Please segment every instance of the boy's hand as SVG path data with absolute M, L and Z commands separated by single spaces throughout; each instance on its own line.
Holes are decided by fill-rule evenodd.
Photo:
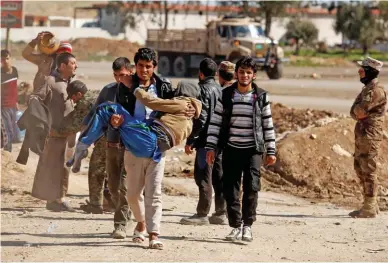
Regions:
M 196 112 L 195 108 L 192 105 L 192 104 L 188 102 L 185 109 L 184 113 L 186 117 L 190 119 L 194 117 Z
M 267 155 L 266 158 L 265 162 L 265 166 L 270 166 L 275 164 L 276 162 L 276 156 L 272 155 Z
M 210 150 L 208 151 L 207 151 L 206 155 L 206 159 L 207 163 L 209 166 L 213 165 L 213 164 L 215 160 L 215 152 L 214 150 Z
M 191 155 L 193 153 L 193 149 L 191 145 L 185 145 L 185 152 L 187 155 Z

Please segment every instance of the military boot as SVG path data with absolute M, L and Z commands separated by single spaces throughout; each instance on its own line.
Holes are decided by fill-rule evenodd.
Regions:
M 375 218 L 378 213 L 379 209 L 377 203 L 377 198 L 375 197 L 365 197 L 364 203 L 363 207 L 359 210 L 353 211 L 348 215 L 354 218 Z
M 94 205 L 92 204 L 87 201 L 87 204 L 84 204 L 80 206 L 80 209 L 87 213 L 96 214 L 103 214 L 103 207 L 98 205 Z
M 104 211 L 111 212 L 115 212 L 116 208 L 116 207 L 113 201 L 110 193 L 108 189 L 104 189 L 103 195 L 104 197 L 103 203 L 103 207 Z

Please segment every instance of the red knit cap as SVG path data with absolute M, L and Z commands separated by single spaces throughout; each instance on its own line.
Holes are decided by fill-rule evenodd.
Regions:
M 72 47 L 70 43 L 65 41 L 61 41 L 58 49 L 56 53 L 58 54 L 66 52 L 69 53 L 73 52 L 72 51 Z

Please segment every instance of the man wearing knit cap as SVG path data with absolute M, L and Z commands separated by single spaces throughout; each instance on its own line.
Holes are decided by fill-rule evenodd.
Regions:
M 355 100 L 351 108 L 350 113 L 351 117 L 357 121 L 355 128 L 355 139 L 354 168 L 356 173 L 360 180 L 363 190 L 364 202 L 361 209 L 353 211 L 348 215 L 354 218 L 375 218 L 379 211 L 377 202 L 378 184 L 377 167 L 380 145 L 383 138 L 383 130 L 387 101 L 387 96 L 383 86 L 379 83 L 378 76 L 383 66 L 382 62 L 367 56 L 367 58 L 358 62 L 361 67 L 358 72 L 360 78 L 360 82 L 365 85 Z
M 222 61 L 219 66 L 218 68 L 218 72 L 219 82 L 222 88 L 228 87 L 228 86 L 232 85 L 235 81 L 234 75 L 235 73 L 235 64 L 231 62 L 227 61 Z
M 55 69 L 55 60 L 57 55 L 64 52 L 71 53 L 72 49 L 70 43 L 66 42 L 62 42 L 58 45 L 54 45 L 50 48 L 48 48 L 50 54 L 41 53 L 37 54 L 35 52 L 35 48 L 42 39 L 46 35 L 51 33 L 43 31 L 38 34 L 37 37 L 30 42 L 23 51 L 22 54 L 23 58 L 38 66 L 38 71 L 35 76 L 33 83 L 33 88 L 35 92 L 44 82 L 46 77 L 50 75 Z
M 63 52 L 72 53 L 72 47 L 70 43 L 66 41 L 61 41 L 58 49 L 56 52 L 56 54 L 65 53 Z

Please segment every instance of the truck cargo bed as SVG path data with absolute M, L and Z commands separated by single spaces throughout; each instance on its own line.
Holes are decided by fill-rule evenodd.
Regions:
M 147 31 L 148 35 L 146 46 L 159 51 L 182 52 L 188 53 L 192 52 L 197 53 L 206 53 L 207 49 L 207 29 L 196 29 L 174 30 L 168 30 L 150 29 Z

